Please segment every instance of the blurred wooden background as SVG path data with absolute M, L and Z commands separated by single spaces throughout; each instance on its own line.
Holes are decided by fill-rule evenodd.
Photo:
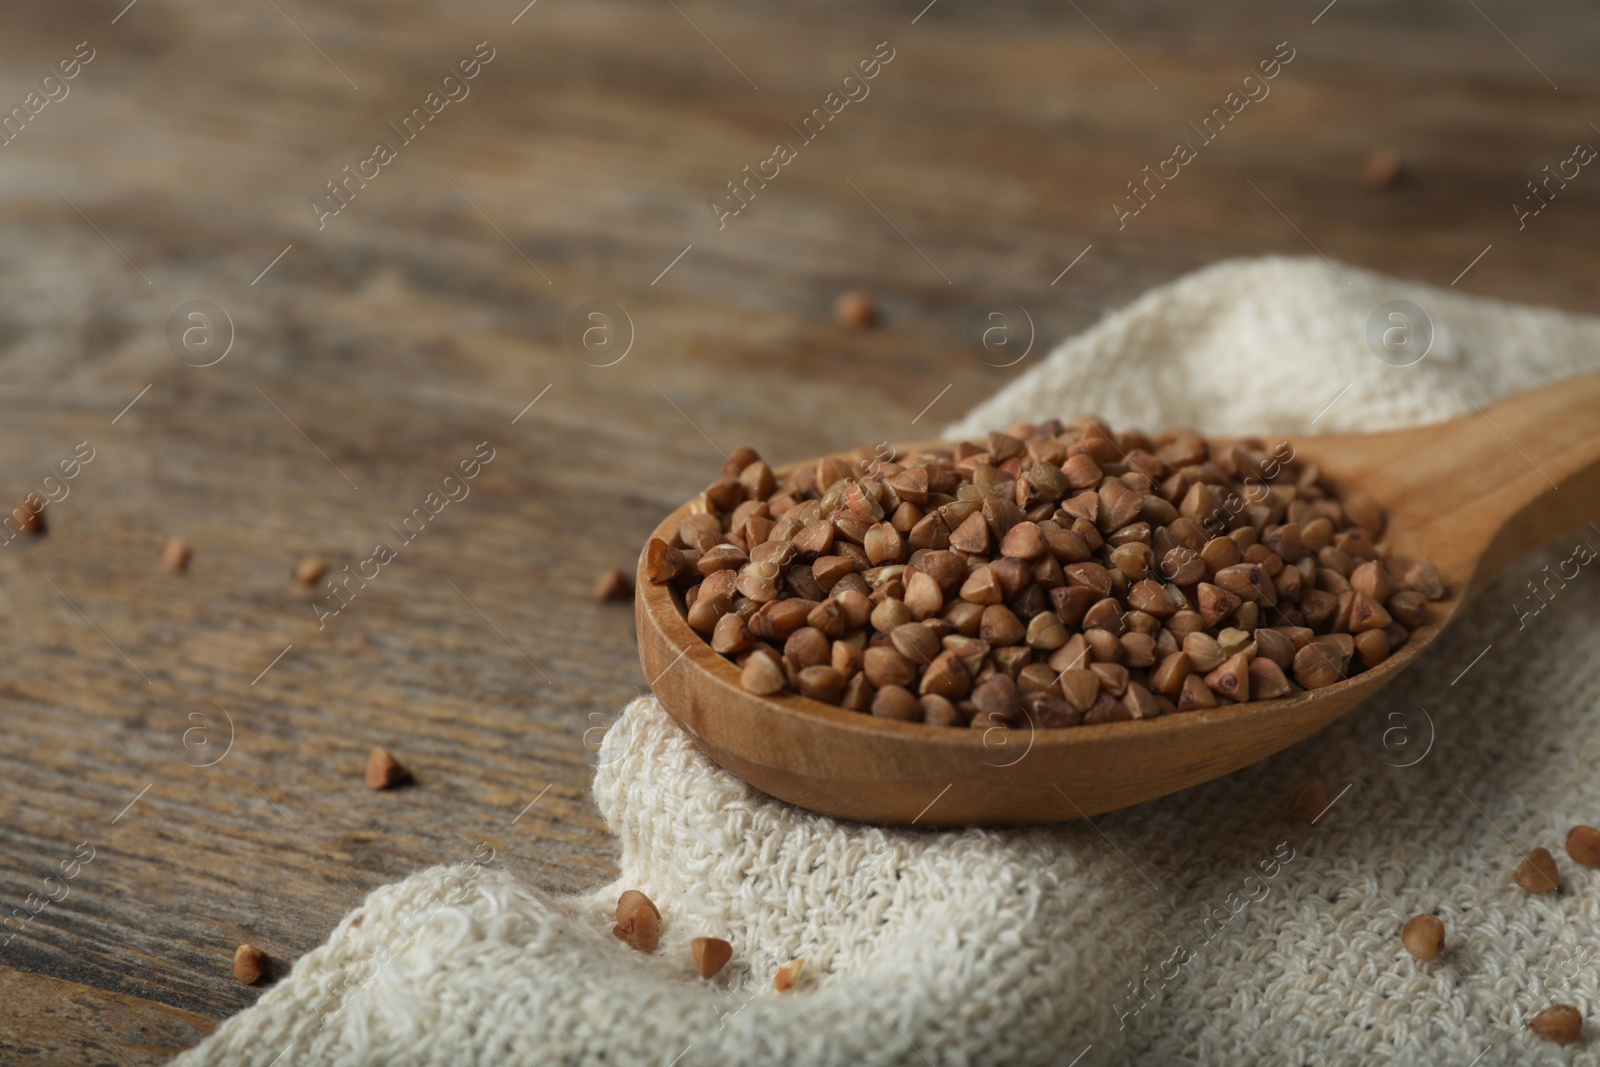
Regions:
M 290 963 L 372 888 L 489 844 L 520 877 L 554 890 L 596 886 L 611 876 L 613 849 L 586 791 L 600 729 L 642 688 L 628 608 L 590 599 L 600 569 L 628 565 L 657 517 L 712 478 L 723 452 L 748 442 L 778 461 L 901 435 L 923 410 L 934 428 L 1023 369 L 988 367 L 964 336 L 975 311 L 1011 303 L 1028 309 L 1043 349 L 1146 289 L 1220 257 L 1275 252 L 1324 255 L 1431 283 L 1457 286 L 1484 295 L 1586 310 L 1597 295 L 1600 179 L 1585 172 L 1521 232 L 1511 205 L 1581 140 L 1600 145 L 1593 55 L 1600 15 L 1575 1 L 1112 3 L 735 5 L 721 0 L 257 2 L 31 0 L 0 12 L 0 109 L 24 107 L 43 76 L 87 41 L 94 58 L 0 150 L 0 492 L 18 497 L 85 441 L 96 454 L 47 511 L 49 536 L 0 548 L 0 904 L 26 917 L 83 841 L 95 855 L 0 951 L 0 1062 L 155 1063 L 260 995 L 231 978 L 230 953 L 246 939 Z M 495 450 L 482 475 L 324 628 L 289 570 L 312 553 L 353 568 L 482 441 Z M 1109 204 L 1286 40 L 1296 58 L 1152 205 L 1120 231 Z M 895 58 L 725 229 L 708 207 L 883 42 Z M 483 42 L 495 57 L 320 231 L 308 205 Z M 203 369 L 177 360 L 166 339 L 169 315 L 195 298 L 224 307 L 235 331 L 226 359 Z M 568 316 L 593 299 L 625 308 L 635 339 L 620 364 L 567 344 Z M 416 787 L 375 795 L 360 780 L 367 749 L 385 743 L 417 773 Z M 850 287 L 875 293 L 885 321 L 868 333 L 835 326 L 830 305 Z M 1362 181 L 1368 155 L 1385 145 L 1401 153 L 1408 179 L 1382 190 Z M 187 577 L 160 574 L 156 561 L 171 536 L 195 549 Z

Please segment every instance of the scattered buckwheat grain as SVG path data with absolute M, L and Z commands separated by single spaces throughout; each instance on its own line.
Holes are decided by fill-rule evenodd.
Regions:
M 645 894 L 636 890 L 627 890 L 620 896 L 616 909 L 616 924 L 613 929 L 613 934 L 635 949 L 648 954 L 655 952 L 659 944 L 661 916 L 659 910 Z
M 1537 1014 L 1529 1023 L 1530 1029 L 1540 1037 L 1563 1046 L 1573 1044 L 1581 1038 L 1583 1019 L 1579 1009 L 1571 1005 L 1553 1005 Z
M 839 296 L 834 307 L 836 321 L 842 326 L 853 329 L 866 329 L 875 325 L 878 317 L 878 310 L 875 302 L 869 294 L 859 291 L 851 291 Z
M 597 579 L 594 589 L 594 597 L 601 602 L 609 602 L 626 600 L 632 595 L 632 584 L 621 569 L 611 568 L 602 573 Z
M 1401 939 L 1404 946 L 1411 955 L 1422 960 L 1432 960 L 1443 951 L 1445 944 L 1445 929 L 1441 920 L 1430 914 L 1421 914 L 1408 921 L 1402 928 Z
M 18 533 L 30 536 L 40 536 L 47 533 L 47 525 L 44 516 L 42 503 L 36 496 L 30 495 L 20 499 L 12 514 Z
M 1560 882 L 1559 872 L 1554 858 L 1548 849 L 1541 847 L 1530 851 L 1514 875 L 1514 881 L 1523 888 L 1531 892 L 1540 893 L 1554 892 L 1559 888 Z
M 304 586 L 315 586 L 328 571 L 329 565 L 326 560 L 318 557 L 308 557 L 301 560 L 297 565 L 294 572 L 294 580 Z
M 269 966 L 269 958 L 264 952 L 255 946 L 247 943 L 237 947 L 233 961 L 233 970 L 236 978 L 241 984 L 254 985 L 266 974 Z
M 1329 799 L 1325 784 L 1320 780 L 1314 779 L 1302 785 L 1291 802 L 1290 813 L 1295 818 L 1309 822 L 1318 818 L 1328 807 Z
M 1573 861 L 1583 866 L 1592 868 L 1600 867 L 1600 829 L 1586 825 L 1577 825 L 1570 830 L 1565 843 L 1567 853 Z
M 774 988 L 781 993 L 793 989 L 805 960 L 797 958 L 789 961 L 778 968 L 774 976 Z
M 186 573 L 191 557 L 191 549 L 187 542 L 181 539 L 171 539 L 166 544 L 163 551 L 161 563 L 163 569 L 172 574 L 179 575 Z
M 698 971 L 702 978 L 709 979 L 718 974 L 731 959 L 733 950 L 731 944 L 724 939 L 700 937 L 691 940 L 691 949 Z
M 1381 148 L 1374 151 L 1368 158 L 1364 167 L 1364 176 L 1366 183 L 1375 188 L 1388 188 L 1397 185 L 1405 175 L 1403 162 L 1398 152 L 1388 148 Z
M 385 747 L 377 746 L 372 749 L 365 769 L 365 782 L 370 789 L 377 790 L 389 789 L 404 783 L 410 779 L 410 774 Z

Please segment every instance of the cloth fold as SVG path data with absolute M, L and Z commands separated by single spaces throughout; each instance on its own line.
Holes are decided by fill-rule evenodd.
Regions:
M 1395 684 L 1317 737 L 1233 775 L 1126 811 L 1036 830 L 904 831 L 837 822 L 771 800 L 713 765 L 649 696 L 632 702 L 604 740 L 593 793 L 621 848 L 619 880 L 589 895 L 558 897 L 522 885 L 490 860 L 430 869 L 374 892 L 278 984 L 177 1064 L 272 1064 L 839 1064 L 1382 1063 L 1600 1063 L 1600 1027 L 1590 1022 L 1585 1043 L 1564 1051 L 1529 1034 L 1524 1019 L 1555 1001 L 1600 1013 L 1600 872 L 1576 867 L 1559 847 L 1574 822 L 1600 823 L 1600 666 L 1594 659 L 1597 577 L 1583 572 L 1533 617 L 1513 610 L 1538 567 L 1600 537 L 1587 529 L 1514 566 Z M 1081 409 L 1126 427 L 1186 424 L 1217 433 L 1360 431 L 1449 418 L 1491 398 L 1600 366 L 1600 320 L 1496 303 L 1308 259 L 1226 261 L 1150 293 L 1062 346 L 951 429 L 963 435 Z M 1403 368 L 1374 354 L 1365 329 L 1374 311 L 1391 300 L 1410 300 L 1431 321 L 1431 350 Z M 663 914 L 661 949 L 646 957 L 610 936 L 612 906 L 624 887 L 648 892 Z M 1447 926 L 1447 952 L 1425 965 L 1401 950 L 1399 926 L 1418 912 L 1436 912 Z M 1557 854 L 1564 885 L 1558 894 L 1529 895 L 1510 880 L 1523 852 L 1542 844 Z M 688 942 L 716 935 L 734 944 L 734 961 L 711 983 L 695 974 Z M 1290 820 L 1288 802 L 1308 777 L 1323 778 L 1335 803 L 1315 825 Z M 806 962 L 793 992 L 774 992 L 772 971 L 797 956 Z

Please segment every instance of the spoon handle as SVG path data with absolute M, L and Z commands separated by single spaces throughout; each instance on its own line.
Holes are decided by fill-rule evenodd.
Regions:
M 1341 490 L 1365 489 L 1387 507 L 1396 555 L 1428 555 L 1450 587 L 1463 590 L 1462 603 L 1470 600 L 1511 561 L 1565 533 L 1583 527 L 1590 543 L 1600 550 L 1600 530 L 1586 527 L 1600 521 L 1600 373 L 1590 373 L 1518 394 L 1443 424 L 1395 432 L 1329 439 L 1325 449 L 1316 438 L 1301 439 L 1307 451 Z
M 1486 545 L 1468 594 L 1472 595 L 1518 557 L 1564 534 L 1582 529 L 1583 539 L 1600 549 L 1600 481 L 1600 372 L 1556 382 L 1506 399 L 1471 417 L 1489 431 L 1488 448 L 1499 447 L 1497 469 L 1509 483 L 1500 508 L 1500 524 Z M 1488 475 L 1473 472 L 1463 456 L 1462 471 L 1483 486 Z

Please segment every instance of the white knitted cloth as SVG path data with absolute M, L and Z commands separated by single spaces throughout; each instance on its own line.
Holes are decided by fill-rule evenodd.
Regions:
M 1513 568 L 1395 685 L 1320 736 L 1223 780 L 1090 821 L 1031 831 L 905 832 L 835 822 L 765 798 L 704 759 L 650 697 L 633 703 L 605 741 L 594 794 L 622 849 L 618 883 L 583 897 L 555 897 L 521 885 L 491 861 L 427 870 L 375 892 L 279 983 L 179 1064 L 557 1064 L 666 1065 L 1254 1063 L 1327 1064 L 1600 1063 L 1600 1024 L 1589 1022 L 1583 1044 L 1563 1050 L 1528 1033 L 1524 1017 L 1557 1000 L 1600 1013 L 1600 873 L 1572 865 L 1559 845 L 1573 822 L 1600 823 L 1600 668 L 1592 656 L 1600 576 L 1583 573 L 1520 631 L 1512 605 L 1536 567 L 1599 537 L 1590 529 Z M 1348 384 L 1314 429 L 1333 432 L 1447 418 L 1489 398 L 1600 365 L 1600 321 L 1497 304 L 1304 258 L 1225 262 L 1151 293 L 1063 346 L 955 427 L 964 434 L 1071 410 L 1062 398 L 1123 425 L 1191 424 L 1207 431 L 1301 431 Z M 1424 307 L 1438 330 L 1430 355 L 1414 367 L 1389 367 L 1368 351 L 1363 328 L 1374 307 L 1400 297 Z M 610 936 L 614 899 L 629 886 L 646 890 L 664 915 L 660 952 L 646 957 Z M 1522 851 L 1540 843 L 1556 852 L 1565 883 L 1558 894 L 1533 896 L 1510 881 Z M 1449 934 L 1446 954 L 1425 965 L 1401 950 L 1399 925 L 1424 910 L 1439 913 Z M 1320 776 L 1338 800 L 1317 825 L 1290 821 L 1285 808 L 1298 785 Z M 695 976 L 688 941 L 704 934 L 732 941 L 735 962 L 710 984 Z M 801 985 L 781 996 L 770 985 L 775 967 L 803 956 Z

